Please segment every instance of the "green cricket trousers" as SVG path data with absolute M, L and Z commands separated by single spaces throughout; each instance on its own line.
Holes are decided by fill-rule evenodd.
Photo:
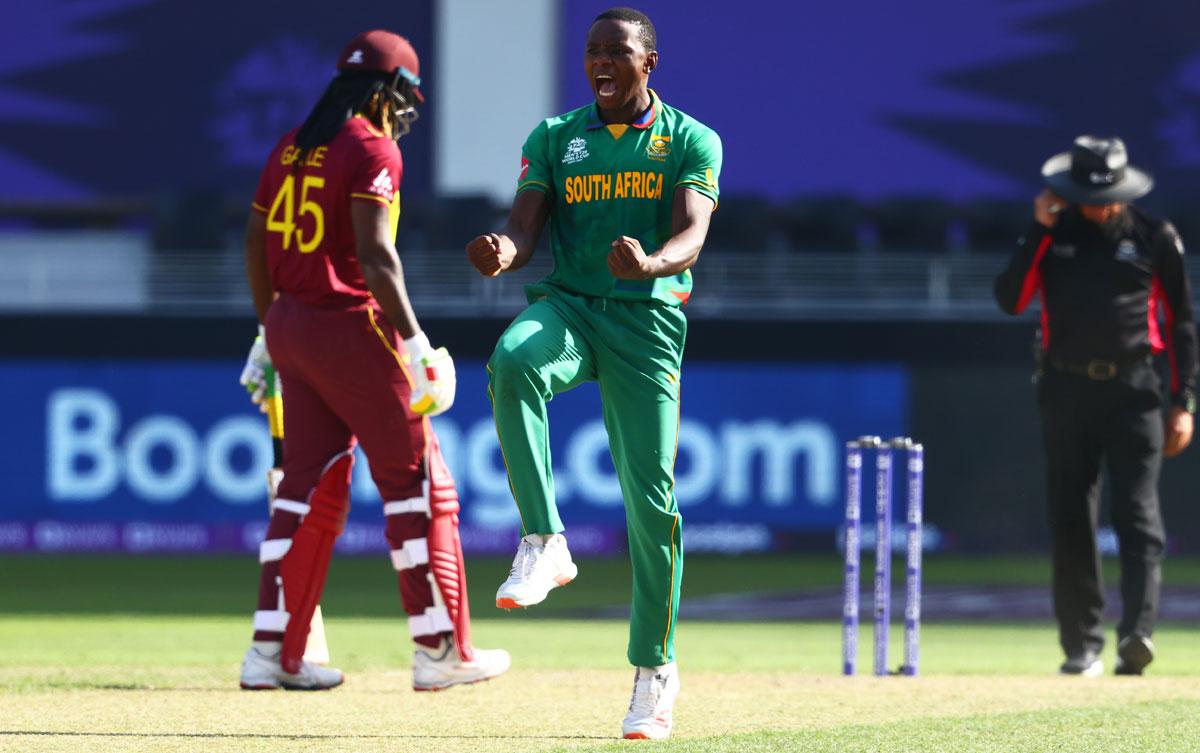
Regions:
M 525 535 L 558 533 L 564 530 L 555 501 L 546 404 L 553 396 L 591 380 L 598 382 L 612 458 L 624 500 L 633 582 L 628 660 L 636 666 L 657 666 L 674 660 L 674 638 L 682 573 L 681 520 L 674 492 L 674 466 L 679 434 L 679 376 L 687 322 L 681 309 L 659 301 L 632 301 L 581 296 L 544 283 L 528 288 L 531 304 L 503 333 L 489 363 L 490 393 L 501 448 Z

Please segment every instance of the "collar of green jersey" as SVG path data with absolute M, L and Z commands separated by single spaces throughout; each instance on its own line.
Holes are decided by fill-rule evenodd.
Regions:
M 653 89 L 648 89 L 652 101 L 650 107 L 634 122 L 626 124 L 636 129 L 643 130 L 649 128 L 657 119 L 658 113 L 661 107 L 661 101 Z M 610 124 L 604 123 L 600 117 L 597 104 L 593 103 L 590 109 L 586 130 L 593 130 L 603 128 Z

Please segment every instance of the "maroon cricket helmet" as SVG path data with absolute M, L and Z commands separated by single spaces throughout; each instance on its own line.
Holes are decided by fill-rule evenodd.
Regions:
M 411 84 L 415 96 L 418 102 L 424 103 L 424 98 L 418 87 L 421 83 L 419 75 L 419 59 L 410 42 L 405 38 L 392 32 L 376 29 L 359 34 L 350 41 L 339 57 L 337 67 L 339 71 L 366 71 L 397 75 Z

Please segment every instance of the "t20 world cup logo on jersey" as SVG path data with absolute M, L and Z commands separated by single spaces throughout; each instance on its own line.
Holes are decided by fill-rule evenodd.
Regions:
M 586 141 L 581 137 L 575 137 L 568 144 L 562 159 L 562 164 L 576 164 L 589 156 L 586 146 Z

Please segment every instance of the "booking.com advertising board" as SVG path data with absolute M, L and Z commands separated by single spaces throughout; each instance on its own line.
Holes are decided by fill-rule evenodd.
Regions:
M 254 551 L 267 522 L 265 474 L 273 456 L 265 418 L 254 410 L 235 381 L 242 364 L 229 361 L 0 361 L 3 410 L 1 470 L 7 491 L 0 507 L 0 551 L 105 551 L 146 552 Z M 906 433 L 908 422 L 908 374 L 900 365 L 685 364 L 676 492 L 684 518 L 685 546 L 694 551 L 757 552 L 777 547 L 789 533 L 834 533 L 842 521 L 842 447 L 845 440 L 867 433 L 889 436 Z M 623 504 L 612 466 L 595 385 L 585 385 L 550 402 L 553 459 L 559 506 L 574 550 L 582 554 L 616 553 L 625 549 Z M 452 411 L 433 420 L 461 495 L 463 544 L 471 552 L 511 553 L 518 536 L 518 522 L 493 424 L 482 362 L 459 361 L 458 399 Z M 356 465 L 350 519 L 339 549 L 353 553 L 385 551 L 381 506 L 361 454 Z

